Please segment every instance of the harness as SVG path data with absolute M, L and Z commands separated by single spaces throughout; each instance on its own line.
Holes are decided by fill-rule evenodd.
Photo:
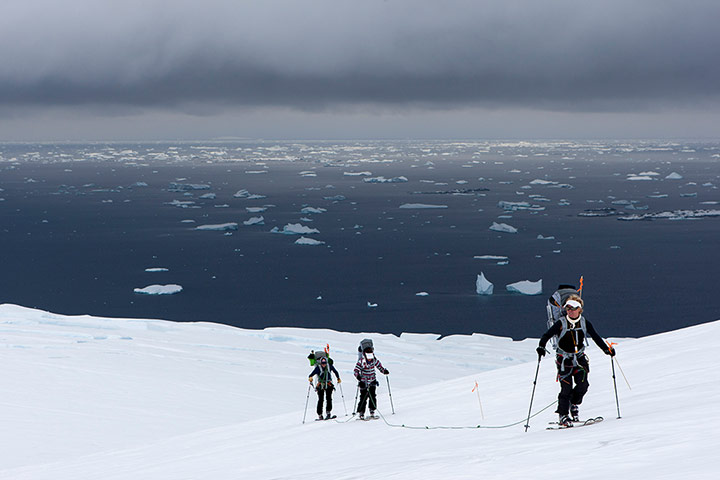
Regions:
M 331 369 L 329 363 L 328 365 L 324 370 L 322 366 L 319 366 L 320 371 L 317 375 L 318 379 L 318 387 L 322 389 L 327 389 L 329 384 L 331 387 L 332 385 Z
M 573 370 L 578 367 L 582 368 L 578 363 L 578 358 L 584 356 L 584 352 L 587 342 L 587 330 L 585 318 L 581 314 L 580 321 L 580 329 L 583 333 L 584 337 L 584 341 L 578 347 L 578 328 L 569 328 L 569 323 L 566 316 L 561 316 L 560 320 L 562 327 L 561 333 L 557 337 L 557 341 L 555 347 L 557 356 L 561 357 L 560 361 L 559 378 L 564 378 L 572 374 Z M 567 352 L 560 348 L 560 340 L 568 333 L 570 333 L 575 347 L 575 352 Z M 560 376 L 560 374 L 565 372 L 565 359 L 572 359 L 572 368 L 569 373 Z

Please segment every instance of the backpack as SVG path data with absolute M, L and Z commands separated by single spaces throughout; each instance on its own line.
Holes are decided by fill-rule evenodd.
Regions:
M 315 366 L 315 365 L 320 363 L 321 358 L 327 358 L 328 362 L 328 365 L 333 365 L 333 359 L 329 357 L 329 355 L 324 351 L 312 351 L 307 357 L 309 361 L 311 366 Z
M 561 284 L 553 294 L 549 297 L 546 308 L 547 310 L 547 328 L 550 328 L 556 321 L 562 321 L 562 330 L 559 336 L 554 336 L 552 339 L 553 349 L 558 350 L 558 339 L 565 335 L 568 329 L 568 323 L 563 313 L 563 304 L 571 294 L 580 295 L 580 292 L 572 285 Z M 584 317 L 583 315 L 580 325 L 585 337 L 587 343 L 587 331 Z
M 367 338 L 362 340 L 361 340 L 360 344 L 358 347 L 358 360 L 361 360 L 363 356 L 363 352 L 368 348 L 372 351 L 374 351 L 373 343 L 372 339 Z

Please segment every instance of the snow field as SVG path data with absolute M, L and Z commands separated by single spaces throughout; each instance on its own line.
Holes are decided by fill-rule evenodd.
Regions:
M 562 455 L 578 456 L 577 461 L 562 461 L 563 474 L 575 478 L 715 478 L 712 456 L 720 445 L 717 434 L 720 418 L 712 414 L 720 383 L 714 346 L 720 330 L 720 321 L 650 337 L 618 340 L 618 358 L 632 387 L 631 391 L 616 367 L 622 419 L 617 419 L 609 358 L 592 345 L 587 349 L 591 360 L 590 386 L 580 416 L 605 416 L 602 424 L 565 431 L 545 431 L 545 423 L 556 418 L 553 404 L 558 392 L 553 359 L 543 358 L 532 412 L 553 405 L 532 419 L 527 434 L 524 427 L 536 367 L 535 340 L 516 341 L 483 335 L 438 337 L 418 334 L 384 335 L 287 328 L 246 330 L 213 324 L 61 316 L 10 305 L 0 305 L 0 357 L 5 369 L 0 414 L 4 430 L 0 458 L 0 479 L 137 479 L 334 478 L 534 478 L 557 470 Z M 315 393 L 310 393 L 306 424 L 301 423 L 308 390 L 308 352 L 328 344 L 341 376 L 346 408 L 351 411 L 356 387 L 351 375 L 360 338 L 372 337 L 378 357 L 391 372 L 389 377 L 396 414 L 392 415 L 385 377 L 379 374 L 378 402 L 384 419 L 367 422 L 347 420 L 340 391 L 334 392 L 336 421 L 314 422 Z M 424 429 L 439 426 L 502 426 L 520 422 L 509 428 Z M 472 389 L 477 380 L 485 419 Z M 391 424 L 421 427 L 417 429 L 387 426 Z

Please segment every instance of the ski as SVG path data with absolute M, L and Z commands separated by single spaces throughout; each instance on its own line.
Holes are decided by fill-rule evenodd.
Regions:
M 577 422 L 573 422 L 572 426 L 559 425 L 559 422 L 549 422 L 549 425 L 545 428 L 548 430 L 558 430 L 572 428 L 587 426 L 602 422 L 604 417 L 598 416 L 600 417 L 591 418 Z
M 357 420 L 361 421 L 365 421 L 376 420 L 380 418 L 379 416 L 375 415 L 373 416 L 369 416 L 360 418 L 359 416 Z
M 338 417 L 335 415 L 333 415 L 329 417 L 317 418 L 316 417 L 315 421 L 323 421 L 335 419 Z

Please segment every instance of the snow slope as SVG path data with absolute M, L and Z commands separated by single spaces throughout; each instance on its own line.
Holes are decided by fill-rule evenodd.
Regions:
M 534 478 L 561 473 L 569 478 L 716 478 L 713 456 L 720 446 L 720 418 L 713 407 L 720 389 L 716 348 L 720 321 L 645 338 L 618 340 L 619 360 L 632 387 L 631 391 L 617 370 L 622 420 L 617 415 L 609 358 L 591 345 L 591 385 L 580 416 L 605 416 L 604 423 L 568 431 L 548 431 L 543 428 L 552 419 L 557 390 L 553 360 L 545 359 L 541 364 L 530 430 L 525 432 L 525 421 L 536 367 L 535 340 L 516 341 L 483 335 L 453 336 L 438 340 L 436 335 L 382 335 L 288 328 L 246 330 L 215 324 L 63 316 L 6 304 L 0 306 L 0 361 L 3 367 L 0 401 L 0 479 L 200 479 L 391 478 L 395 479 L 472 478 Z M 351 374 L 360 338 L 373 337 L 378 357 L 391 372 L 393 414 L 385 378 L 380 378 L 379 409 L 384 419 L 361 423 L 344 414 L 351 411 L 356 389 Z M 311 392 L 306 424 L 302 423 L 310 369 L 306 355 L 328 343 L 343 380 L 343 392 L 334 393 L 336 421 L 314 422 L 315 395 Z M 478 383 L 484 419 L 473 386 Z

